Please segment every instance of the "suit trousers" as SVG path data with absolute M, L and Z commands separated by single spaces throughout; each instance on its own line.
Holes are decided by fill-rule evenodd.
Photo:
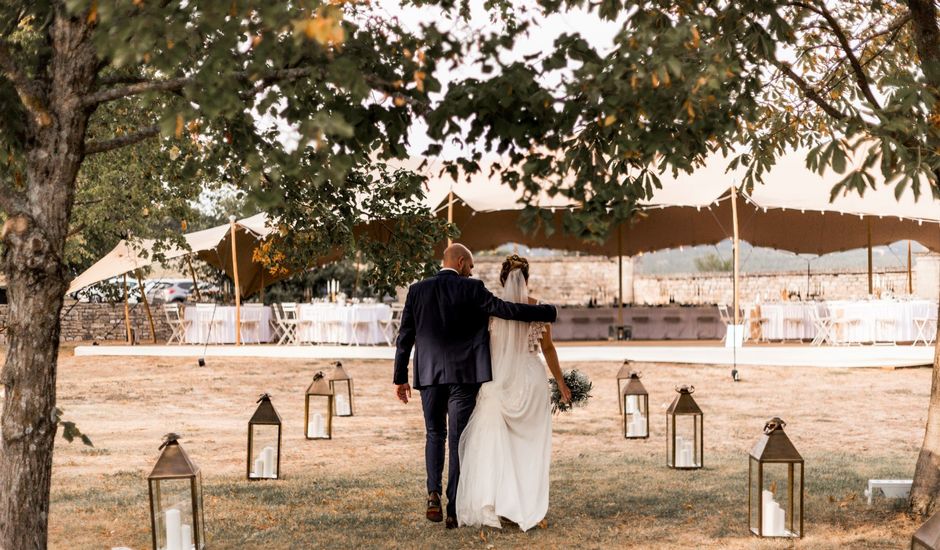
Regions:
M 477 394 L 481 384 L 446 384 L 423 387 L 420 391 L 426 428 L 426 439 L 425 456 L 427 472 L 427 486 L 428 492 L 442 493 L 442 478 L 445 454 L 445 443 L 449 446 L 450 452 L 447 491 L 447 516 L 456 517 L 456 497 L 460 469 L 458 452 L 460 437 L 464 430 L 475 407 Z

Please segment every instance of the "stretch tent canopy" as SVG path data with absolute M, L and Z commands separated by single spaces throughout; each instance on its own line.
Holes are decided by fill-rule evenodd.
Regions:
M 486 169 L 470 177 L 469 183 L 455 183 L 448 177 L 429 176 L 427 204 L 445 217 L 452 196 L 453 204 L 452 220 L 462 232 L 459 241 L 474 249 L 490 249 L 511 241 L 533 247 L 576 250 L 609 256 L 628 255 L 685 245 L 714 244 L 732 236 L 732 197 L 736 196 L 740 238 L 756 246 L 765 246 L 798 253 L 823 254 L 908 239 L 917 241 L 931 250 L 940 251 L 940 201 L 934 200 L 927 189 L 917 201 L 909 188 L 897 199 L 892 185 L 882 179 L 862 196 L 853 192 L 830 201 L 830 191 L 842 176 L 831 171 L 821 176 L 805 167 L 806 151 L 794 151 L 782 157 L 750 194 L 741 188 L 743 169 L 726 171 L 730 159 L 712 156 L 692 174 L 661 175 L 661 188 L 655 190 L 651 198 L 643 203 L 636 218 L 622 227 L 619 240 L 615 232 L 607 241 L 600 243 L 587 242 L 561 231 L 561 210 L 578 207 L 563 197 L 539 196 L 535 202 L 538 207 L 554 211 L 555 232 L 549 237 L 543 229 L 526 234 L 518 226 L 521 194 L 500 183 L 498 174 L 489 178 Z
M 241 294 L 246 297 L 284 276 L 274 277 L 260 264 L 252 260 L 253 252 L 259 243 L 270 235 L 273 229 L 268 226 L 268 217 L 264 212 L 235 222 L 235 247 Z M 67 292 L 71 293 L 92 285 L 150 265 L 154 262 L 155 240 L 143 239 L 132 243 L 122 239 L 113 250 L 72 281 Z M 200 259 L 219 269 L 224 270 L 231 278 L 234 274 L 232 255 L 232 224 L 226 224 L 204 230 L 185 234 L 184 238 L 191 250 L 173 246 L 163 252 L 163 259 L 170 260 L 194 254 Z

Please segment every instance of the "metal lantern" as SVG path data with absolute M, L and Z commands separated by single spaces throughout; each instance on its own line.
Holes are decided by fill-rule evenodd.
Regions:
M 312 382 L 305 392 L 305 435 L 307 439 L 331 439 L 332 433 L 332 421 L 334 405 L 334 394 L 329 382 L 322 372 L 317 372 L 314 376 Z
M 205 537 L 202 483 L 200 469 L 195 466 L 179 443 L 177 434 L 170 433 L 165 436 L 163 444 L 159 448 L 162 452 L 148 479 L 149 487 L 153 550 L 202 550 L 205 546 Z
M 618 393 L 617 397 L 618 401 L 618 407 L 622 416 L 624 414 L 624 410 L 622 402 L 622 398 L 625 385 L 629 382 L 630 378 L 633 373 L 631 362 L 625 359 L 617 375 Z
M 940 549 L 940 512 L 932 516 L 923 524 L 917 530 L 912 537 L 911 546 L 911 550 L 933 550 Z
M 353 416 L 353 381 L 343 367 L 341 362 L 337 361 L 334 366 L 329 378 L 330 387 L 334 395 L 334 405 L 333 412 L 334 416 L 343 417 L 349 417 Z
M 750 531 L 759 537 L 781 537 L 800 538 L 803 534 L 804 470 L 804 460 L 783 430 L 785 422 L 779 418 L 773 418 L 766 423 L 763 434 L 750 452 L 749 468 L 748 519 Z
M 693 398 L 694 386 L 682 386 L 676 389 L 678 395 L 667 410 L 667 466 L 676 469 L 698 469 L 703 467 L 703 413 Z
M 622 414 L 625 439 L 645 439 L 649 437 L 649 395 L 640 381 L 639 373 L 632 372 L 629 377 L 628 382 L 622 391 Z
M 247 466 L 246 475 L 249 480 L 272 479 L 278 479 L 280 471 L 282 420 L 271 402 L 269 394 L 265 393 L 260 396 L 257 402 L 258 406 L 248 423 Z

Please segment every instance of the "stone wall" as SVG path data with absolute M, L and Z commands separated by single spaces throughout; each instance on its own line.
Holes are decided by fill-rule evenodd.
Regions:
M 593 298 L 600 306 L 616 303 L 618 275 L 616 258 L 583 257 L 530 258 L 530 292 L 544 301 L 569 306 L 585 305 Z M 732 302 L 733 289 L 732 277 L 730 272 L 657 275 L 635 274 L 632 260 L 624 258 L 624 299 L 626 303 L 657 305 L 673 302 L 685 304 L 715 304 Z M 806 272 L 743 273 L 741 279 L 740 299 L 745 302 L 780 299 L 783 292 L 827 299 L 848 299 L 866 297 L 868 292 L 867 272 L 849 271 L 811 272 L 808 281 Z M 875 272 L 874 281 L 876 290 L 898 296 L 907 295 L 907 271 Z M 503 257 L 481 257 L 475 259 L 475 275 L 482 279 L 490 289 L 498 289 L 498 277 Z M 921 271 L 914 271 L 915 285 L 917 277 Z
M 61 341 L 126 340 L 126 335 L 123 304 L 102 304 L 80 303 L 68 301 L 63 308 L 62 315 Z M 131 304 L 131 325 L 135 332 L 138 342 L 148 344 L 151 340 L 150 327 L 143 304 Z M 155 305 L 152 310 L 158 342 L 164 342 L 171 332 L 161 306 Z M 5 325 L 9 306 L 0 304 L 0 325 Z

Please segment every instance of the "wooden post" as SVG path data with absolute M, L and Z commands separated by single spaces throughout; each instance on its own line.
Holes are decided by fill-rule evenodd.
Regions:
M 235 325 L 236 345 L 241 345 L 240 328 L 240 293 L 239 278 L 237 260 L 236 227 L 235 220 L 235 216 L 230 216 L 230 232 L 231 248 L 233 271 L 233 277 L 235 304 Z
M 912 245 L 910 240 L 908 240 L 907 247 L 907 268 L 908 290 L 908 294 L 913 294 L 912 262 Z
M 126 334 L 126 340 L 128 343 L 132 343 L 132 331 L 130 318 L 128 289 L 127 282 L 127 276 L 126 272 L 123 276 L 124 311 Z
M 868 276 L 868 291 L 869 295 L 873 295 L 873 264 L 872 241 L 872 236 L 871 219 L 870 216 L 867 220 L 867 254 Z
M 186 255 L 187 263 L 190 271 L 194 286 L 194 290 L 197 302 L 201 302 L 201 296 L 196 275 L 191 260 L 191 255 Z
M 618 327 L 623 327 L 623 259 L 622 222 L 617 229 L 618 257 L 618 302 L 617 306 L 618 310 Z
M 157 344 L 157 339 L 155 329 L 155 325 L 150 306 L 148 302 L 140 269 L 136 269 L 135 274 L 138 282 L 141 298 L 145 307 L 146 315 L 147 315 L 151 332 L 151 337 L 152 343 Z
M 737 196 L 736 187 L 732 184 L 731 191 L 731 198 L 733 226 L 733 318 L 735 327 L 739 325 L 740 312 L 739 311 L 739 291 L 738 287 L 739 271 L 739 230 L 737 204 Z M 737 347 L 737 328 L 734 328 L 734 335 L 735 339 L 734 346 Z
M 448 196 L 448 223 L 453 225 L 453 207 L 454 197 L 452 189 Z M 450 246 L 453 242 L 451 238 L 448 238 L 448 246 Z

